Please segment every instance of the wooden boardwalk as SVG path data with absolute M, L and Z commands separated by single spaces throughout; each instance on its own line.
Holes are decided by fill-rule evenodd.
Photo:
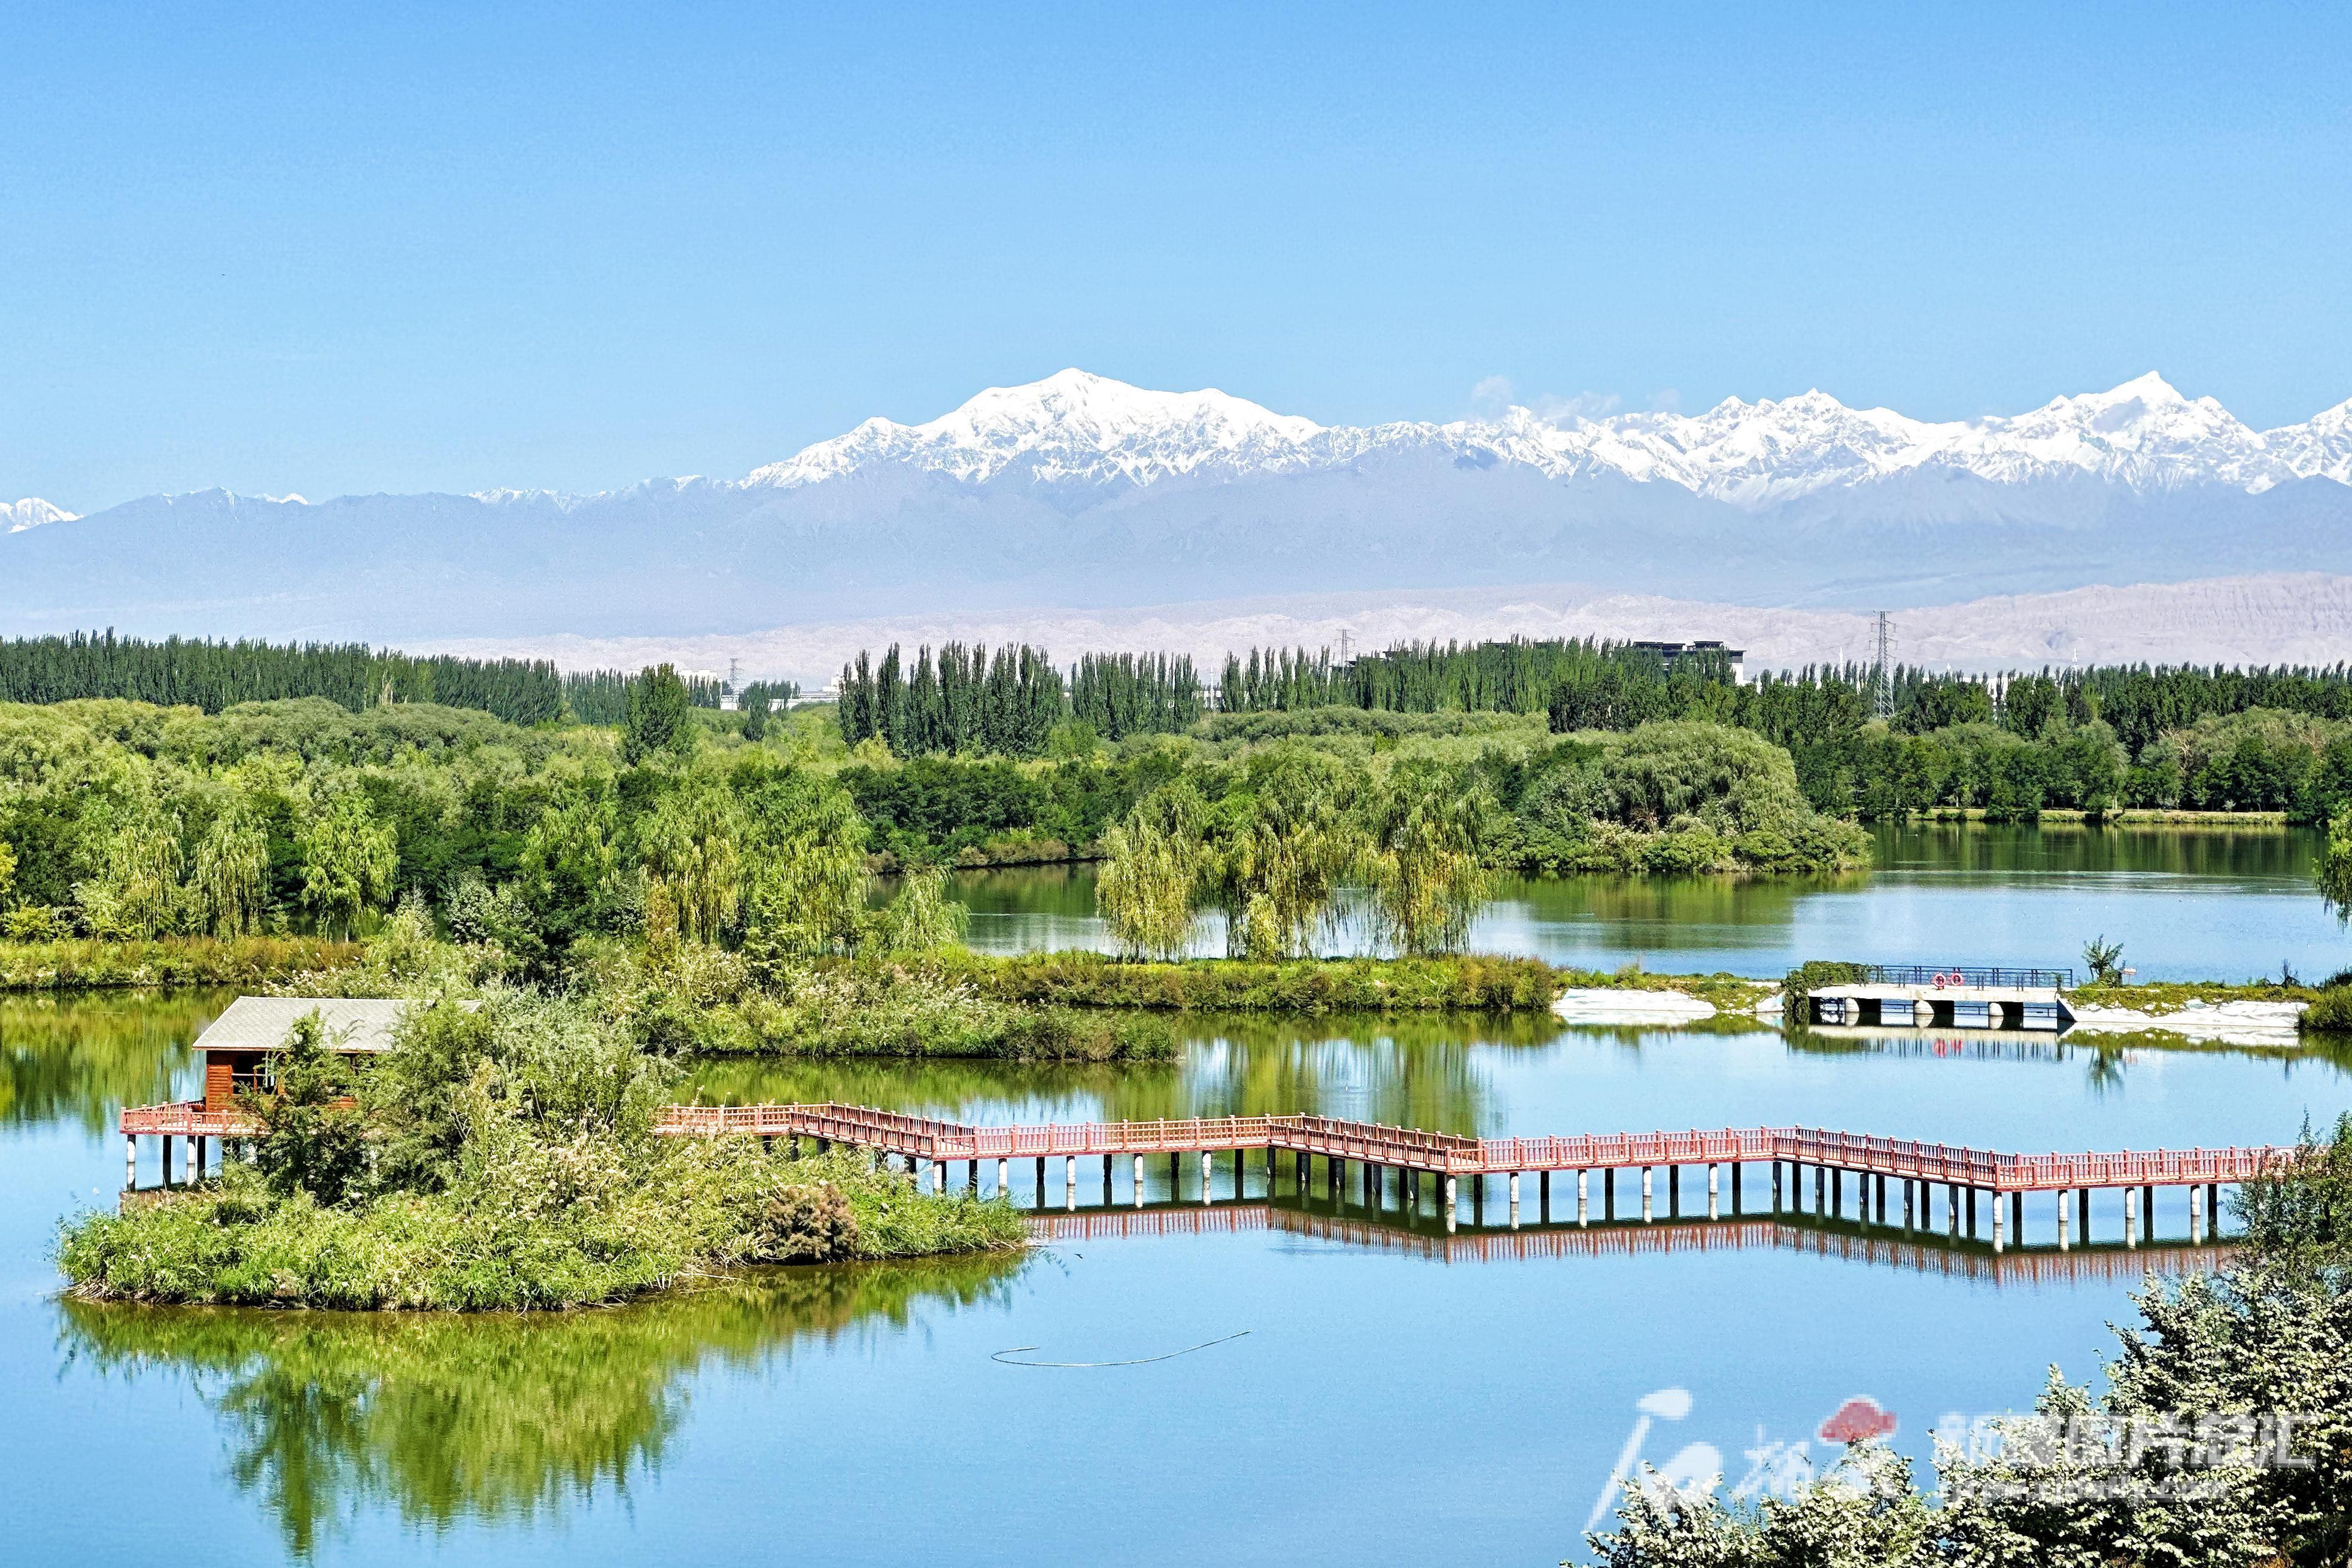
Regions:
M 1988 1200 L 1994 1252 L 2024 1235 L 2026 1194 L 2055 1194 L 2058 1247 L 2089 1242 L 2094 1190 L 2122 1191 L 2126 1246 L 2154 1231 L 2158 1187 L 2188 1188 L 2191 1242 L 2220 1234 L 2220 1189 L 2284 1168 L 2296 1151 L 2277 1146 L 2041 1153 L 2018 1153 L 1797 1127 L 1486 1139 L 1306 1114 L 1142 1121 L 975 1126 L 836 1103 L 668 1107 L 655 1128 L 666 1136 L 810 1139 L 903 1158 L 919 1184 L 928 1166 L 944 1191 L 950 1163 L 964 1163 L 975 1190 L 983 1161 L 997 1161 L 997 1191 L 1005 1193 L 1013 1160 L 1034 1160 L 1042 1194 L 1049 1158 L 1062 1158 L 1067 1206 L 1076 1207 L 1076 1161 L 1100 1157 L 1107 1185 L 1116 1158 L 1133 1160 L 1132 1192 L 1141 1194 L 1146 1158 L 1170 1159 L 1171 1185 L 1185 1156 L 1198 1158 L 1202 1202 L 1213 1202 L 1213 1162 L 1229 1153 L 1234 1198 L 1244 1195 L 1248 1152 L 1261 1150 L 1269 1184 L 1281 1156 L 1289 1154 L 1299 1193 L 1311 1192 L 1316 1160 L 1323 1162 L 1328 1193 L 1380 1191 L 1390 1172 L 1417 1210 L 1424 1176 L 1433 1181 L 1447 1226 L 1454 1226 L 1461 1178 L 1473 1182 L 1473 1212 L 1483 1213 L 1485 1179 L 1503 1176 L 1516 1214 L 1523 1173 L 1538 1174 L 1547 1206 L 1553 1173 L 1573 1172 L 1578 1223 L 1591 1221 L 1590 1176 L 1601 1173 L 1603 1218 L 1615 1216 L 1617 1172 L 1639 1170 L 1641 1219 L 1654 1219 L 1654 1173 L 1666 1171 L 1668 1216 L 1679 1215 L 1682 1172 L 1703 1166 L 1709 1217 L 1719 1217 L 1720 1176 L 1728 1170 L 1730 1210 L 1740 1215 L 1742 1174 L 1749 1165 L 1769 1164 L 1772 1213 L 1806 1213 L 1809 1170 L 1813 1214 L 1843 1219 L 1852 1176 L 1855 1219 L 1887 1226 L 1898 1212 L 1903 1231 L 1934 1230 L 1935 1188 L 1942 1187 L 1947 1230 L 1954 1237 L 1979 1234 L 1980 1196 Z M 126 1187 L 135 1187 L 137 1138 L 160 1137 L 165 1184 L 170 1184 L 170 1140 L 184 1140 L 188 1174 L 202 1176 L 208 1140 L 249 1137 L 259 1130 L 246 1115 L 190 1102 L 125 1110 Z
M 672 1107 L 662 1117 L 658 1131 L 674 1135 L 806 1136 L 940 1163 L 1000 1159 L 1205 1153 L 1261 1149 L 1343 1160 L 1385 1168 L 1454 1177 L 1771 1163 L 1970 1188 L 1998 1194 L 2242 1183 L 2277 1168 L 2295 1152 L 2280 1146 L 2024 1154 L 1796 1127 L 1484 1139 L 1307 1115 L 977 1126 L 912 1117 L 861 1107 L 828 1103 Z

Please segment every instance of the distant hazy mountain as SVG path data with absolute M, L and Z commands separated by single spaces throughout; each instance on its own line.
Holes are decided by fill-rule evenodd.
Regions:
M 27 631 L 70 626 L 399 638 L 712 634 L 809 620 L 1145 604 L 1253 595 L 1577 582 L 1598 589 L 1758 605 L 1900 605 L 2234 573 L 2352 570 L 2352 402 L 2294 426 L 2254 432 L 2210 398 L 2189 400 L 2154 375 L 2011 417 L 1937 424 L 1845 406 L 1823 393 L 1707 410 L 1552 423 L 1520 408 L 1496 421 L 1326 428 L 1215 391 L 1161 394 L 1071 371 L 1025 386 L 986 391 L 942 418 L 911 427 L 878 418 L 738 480 L 680 478 L 583 498 L 540 491 L 273 500 L 212 492 L 145 498 L 77 520 L 21 501 L 0 536 L 0 625 Z
M 995 615 L 968 613 L 810 622 L 729 635 L 465 638 L 433 645 L 433 649 L 488 657 L 551 658 L 566 668 L 637 668 L 665 660 L 701 673 L 725 672 L 736 659 L 748 678 L 796 679 L 812 693 L 829 684 L 857 650 L 963 640 L 1043 645 L 1063 663 L 1094 648 L 1184 654 L 1213 673 L 1227 652 L 1265 647 L 1372 650 L 1408 641 L 1473 642 L 1510 637 L 1721 639 L 1745 651 L 1748 671 L 1872 658 L 1876 627 L 1867 611 L 1731 605 L 1537 583 L 1498 587 L 1286 595 L 1094 610 L 1042 608 Z M 2307 574 L 2259 575 L 1987 598 L 1901 611 L 1892 620 L 1896 658 L 1933 668 L 1993 670 L 2108 663 L 2336 664 L 2352 649 L 2352 577 Z

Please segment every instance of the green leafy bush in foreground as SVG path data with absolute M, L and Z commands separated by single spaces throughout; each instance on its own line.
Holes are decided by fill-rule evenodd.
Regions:
M 268 1107 L 268 1160 L 228 1163 L 216 1182 L 112 1214 L 86 1214 L 63 1226 L 57 1255 L 77 1297 L 355 1309 L 551 1309 L 619 1300 L 737 1265 L 887 1258 L 1017 1247 L 1025 1232 L 1010 1207 L 969 1197 L 928 1196 L 847 1152 L 807 1158 L 748 1139 L 666 1139 L 651 1131 L 675 1068 L 638 1050 L 623 1025 L 583 1004 L 497 994 L 472 1014 L 448 1005 L 419 1008 L 404 1026 L 396 1046 L 361 1077 L 356 1114 L 365 1123 L 372 1157 L 358 1173 L 302 1142 L 341 1137 L 332 1120 L 300 1103 Z M 285 1077 L 310 1070 L 295 1050 Z

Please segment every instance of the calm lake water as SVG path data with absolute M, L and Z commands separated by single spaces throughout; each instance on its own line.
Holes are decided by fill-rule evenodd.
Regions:
M 1509 880 L 1471 932 L 1474 950 L 1538 955 L 1554 963 L 1610 970 L 1637 961 L 1654 970 L 1779 976 L 1805 960 L 2080 967 L 2081 946 L 2095 934 L 2120 941 L 2141 979 L 2245 979 L 2278 974 L 2283 963 L 2313 979 L 2352 965 L 2352 939 L 2318 900 L 2311 879 L 2317 829 L 2203 830 L 1913 824 L 1878 828 L 1874 868 L 1835 879 Z M 1095 911 L 1093 867 L 1067 866 L 961 874 L 955 893 L 973 909 L 970 941 L 988 952 L 1111 946 Z M 1366 951 L 1370 941 L 1361 921 L 1345 921 L 1324 945 L 1331 952 Z M 1197 951 L 1222 952 L 1222 927 L 1205 920 Z
M 1081 1162 L 1081 1218 L 1026 1258 L 788 1271 L 629 1309 L 518 1321 L 101 1308 L 59 1302 L 47 1247 L 60 1215 L 111 1201 L 121 1171 L 115 1110 L 194 1089 L 189 1044 L 222 997 L 0 1003 L 0 1468 L 14 1563 L 760 1563 L 1548 1564 L 1584 1555 L 1580 1533 L 1650 1393 L 1687 1389 L 1688 1415 L 1652 1426 L 1642 1455 L 1747 1473 L 1753 1455 L 1825 1454 L 1819 1423 L 1856 1394 L 1896 1413 L 1898 1446 L 1924 1458 L 1934 1424 L 2030 1403 L 2050 1362 L 2091 1380 L 2145 1260 L 2180 1263 L 2186 1197 L 2160 1193 L 2158 1250 L 2125 1256 L 2115 1199 L 2095 1210 L 2095 1247 L 2056 1260 L 1805 1220 L 1638 1225 L 1636 1186 L 1620 1182 L 1620 1221 L 1578 1231 L 1567 1182 L 1546 1225 L 1532 1180 L 1516 1233 L 1496 1182 L 1478 1226 L 1370 1215 L 1251 1172 L 1238 1205 L 1221 1160 L 1213 1205 L 1153 1162 L 1139 1218 L 1122 1168 L 1101 1211 L 1098 1163 Z M 738 1062 L 708 1066 L 689 1088 L 708 1100 L 839 1098 L 982 1121 L 1308 1110 L 1478 1133 L 1568 1132 L 1790 1121 L 2031 1150 L 2272 1141 L 2352 1107 L 2352 1072 L 2322 1056 L 2126 1052 L 1907 1035 L 1856 1044 L 1477 1021 L 1194 1020 L 1179 1062 L 1134 1069 Z M 2063 866 L 2061 892 L 2014 863 L 1965 871 L 1961 853 L 2091 852 L 2012 834 L 1889 865 L 1855 888 L 1722 893 L 1712 935 L 1623 950 L 1729 953 L 1741 933 L 1759 973 L 1823 931 L 1847 943 L 1898 915 L 1982 945 L 2057 900 L 2130 942 L 2177 940 L 2191 970 L 2199 921 L 2230 933 L 2249 969 L 2263 917 L 2244 907 L 2295 909 L 2306 846 L 2277 836 L 2161 853 L 2120 838 L 2105 867 Z M 1692 905 L 1591 889 L 1529 897 L 1521 929 L 1603 937 L 1643 920 L 1661 934 Z M 2051 1239 L 2049 1200 L 2028 1204 L 2028 1242 Z M 1016 1163 L 1014 1201 L 1036 1207 L 1031 1168 Z M 1747 1207 L 1769 1206 L 1769 1178 L 1750 1168 Z M 1055 1161 L 1044 1196 L 1050 1215 L 1066 1202 Z M 1701 1178 L 1684 1184 L 1685 1213 L 1704 1214 Z M 1948 929 L 1927 908 L 1974 910 Z

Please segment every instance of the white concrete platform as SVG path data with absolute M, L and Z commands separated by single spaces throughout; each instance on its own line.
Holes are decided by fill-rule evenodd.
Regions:
M 1714 1016 L 1717 1010 L 1713 1005 L 1681 992 L 1607 988 L 1570 988 L 1556 1000 L 1552 1010 L 1567 1023 L 1594 1025 L 1681 1025 Z

